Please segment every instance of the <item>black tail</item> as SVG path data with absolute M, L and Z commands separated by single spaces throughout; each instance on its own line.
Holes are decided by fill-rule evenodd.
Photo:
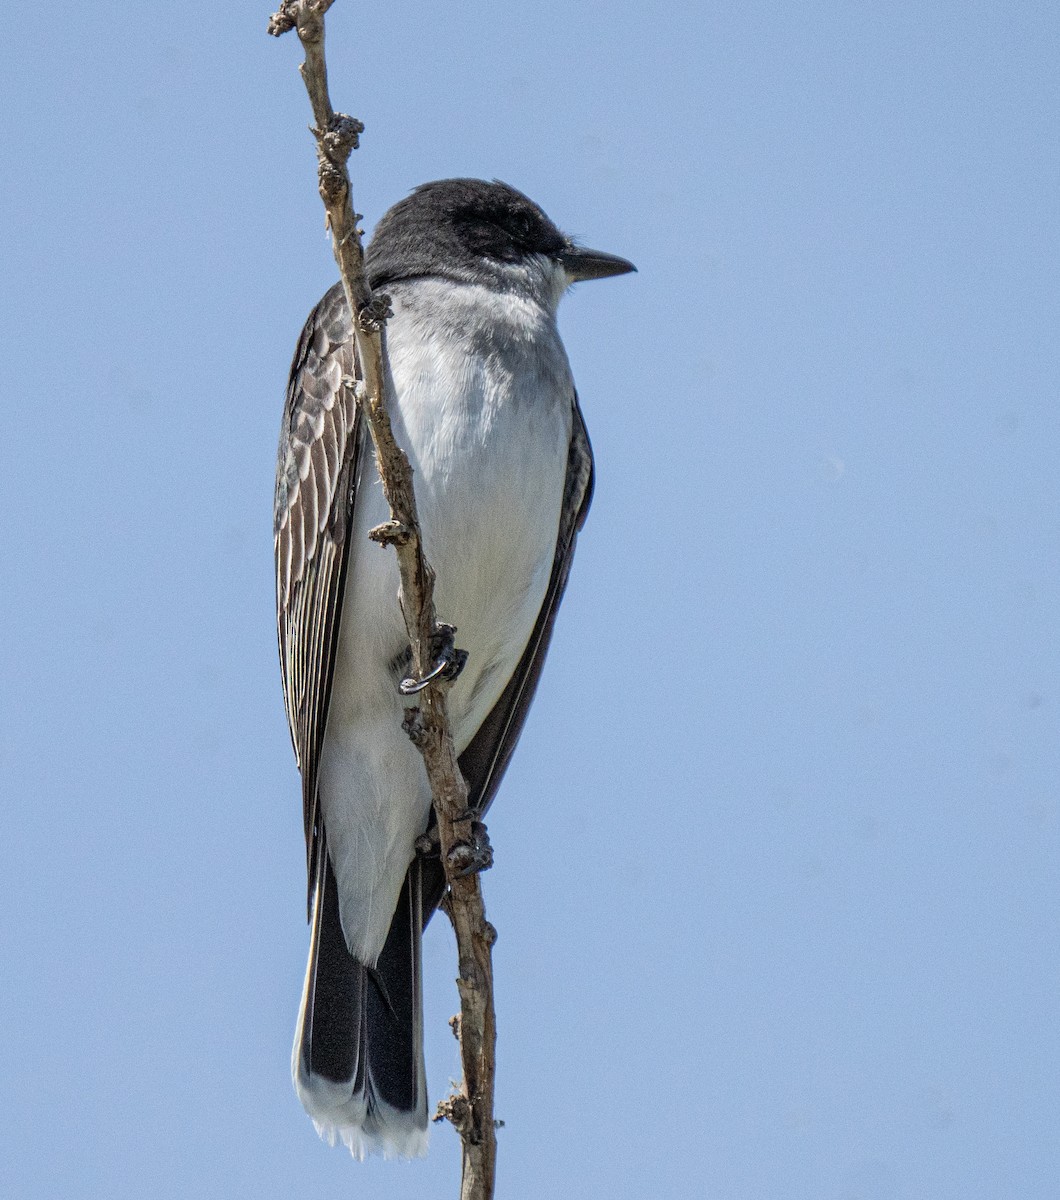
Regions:
M 292 1062 L 295 1089 L 322 1137 L 333 1143 L 337 1134 L 358 1158 L 377 1150 L 388 1156 L 424 1154 L 426 1147 L 427 1109 L 422 1044 L 422 1002 L 421 989 L 422 865 L 418 857 L 410 865 L 383 950 L 374 969 L 350 955 L 341 927 L 336 882 L 325 845 L 318 854 L 309 960 Z

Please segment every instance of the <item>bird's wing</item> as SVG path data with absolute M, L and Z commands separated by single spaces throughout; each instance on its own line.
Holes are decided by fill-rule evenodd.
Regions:
M 459 760 L 469 788 L 469 806 L 484 813 L 492 800 L 518 740 L 540 677 L 560 603 L 572 563 L 577 534 L 584 524 L 592 498 L 594 475 L 592 450 L 583 417 L 575 395 L 573 425 L 555 555 L 550 579 L 544 601 L 525 651 L 508 685 Z
M 302 778 L 305 831 L 310 882 L 322 842 L 317 802 L 317 776 L 327 718 L 348 558 L 347 533 L 353 509 L 363 433 L 356 400 L 343 378 L 355 375 L 355 351 L 347 302 L 340 284 L 326 294 L 307 319 L 296 349 L 289 378 L 278 457 L 274 517 L 278 638 L 285 703 L 296 757 Z

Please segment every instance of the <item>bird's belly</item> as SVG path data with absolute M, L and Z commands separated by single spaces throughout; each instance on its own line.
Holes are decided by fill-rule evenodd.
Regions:
M 468 652 L 467 666 L 450 693 L 450 708 L 458 749 L 463 750 L 496 701 L 518 663 L 543 603 L 553 565 L 570 433 L 558 422 L 546 444 L 515 437 L 504 442 L 504 451 L 469 451 L 465 461 L 471 470 L 445 478 L 430 480 L 421 468 L 418 502 L 426 553 L 436 573 L 436 608 L 439 618 L 457 626 L 457 645 Z
M 457 753 L 464 750 L 499 697 L 518 664 L 543 604 L 553 564 L 571 435 L 572 398 L 552 390 L 542 397 L 510 388 L 468 387 L 467 380 L 435 381 L 427 395 L 407 385 L 397 369 L 391 410 L 395 433 L 410 457 L 426 556 L 436 572 L 435 602 L 438 619 L 457 626 L 456 645 L 468 651 L 468 663 L 448 694 Z M 397 603 L 399 582 L 394 553 L 368 541 L 367 530 L 388 516 L 371 458 L 363 466 L 352 528 L 349 568 L 334 681 L 320 775 L 320 799 L 339 888 L 343 927 L 352 951 L 372 963 L 381 948 L 416 837 L 426 828 L 431 797 L 421 759 L 401 728 L 402 702 L 397 689 L 408 641 Z

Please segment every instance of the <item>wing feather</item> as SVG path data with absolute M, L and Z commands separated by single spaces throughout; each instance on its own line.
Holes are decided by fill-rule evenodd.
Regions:
M 346 298 L 339 285 L 329 291 L 307 320 L 292 362 L 279 449 L 274 518 L 278 637 L 285 704 L 296 757 L 302 776 L 304 818 L 310 881 L 320 842 L 317 796 L 317 774 L 326 725 L 348 556 L 347 532 L 353 508 L 362 435 L 356 401 L 342 380 L 357 373 Z

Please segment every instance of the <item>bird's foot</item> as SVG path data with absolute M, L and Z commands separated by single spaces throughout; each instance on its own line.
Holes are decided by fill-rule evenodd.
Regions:
M 436 627 L 432 645 L 434 664 L 420 679 L 410 675 L 399 682 L 399 693 L 407 696 L 417 694 L 438 678 L 452 683 L 459 675 L 468 660 L 468 652 L 455 647 L 456 628 L 451 625 L 439 622 Z
M 450 851 L 447 857 L 447 866 L 456 877 L 461 878 L 489 869 L 493 864 L 493 853 L 486 827 L 481 821 L 473 819 L 469 813 L 462 815 L 461 819 L 470 822 L 470 839 L 457 842 Z
M 449 864 L 459 878 L 488 869 L 493 865 L 493 853 L 485 824 L 479 818 L 478 810 L 469 808 L 455 816 L 454 827 L 465 825 L 469 826 L 469 838 L 456 841 L 448 856 Z M 441 848 L 438 824 L 432 824 L 429 829 L 415 840 L 414 847 L 417 854 L 426 857 L 438 857 Z

